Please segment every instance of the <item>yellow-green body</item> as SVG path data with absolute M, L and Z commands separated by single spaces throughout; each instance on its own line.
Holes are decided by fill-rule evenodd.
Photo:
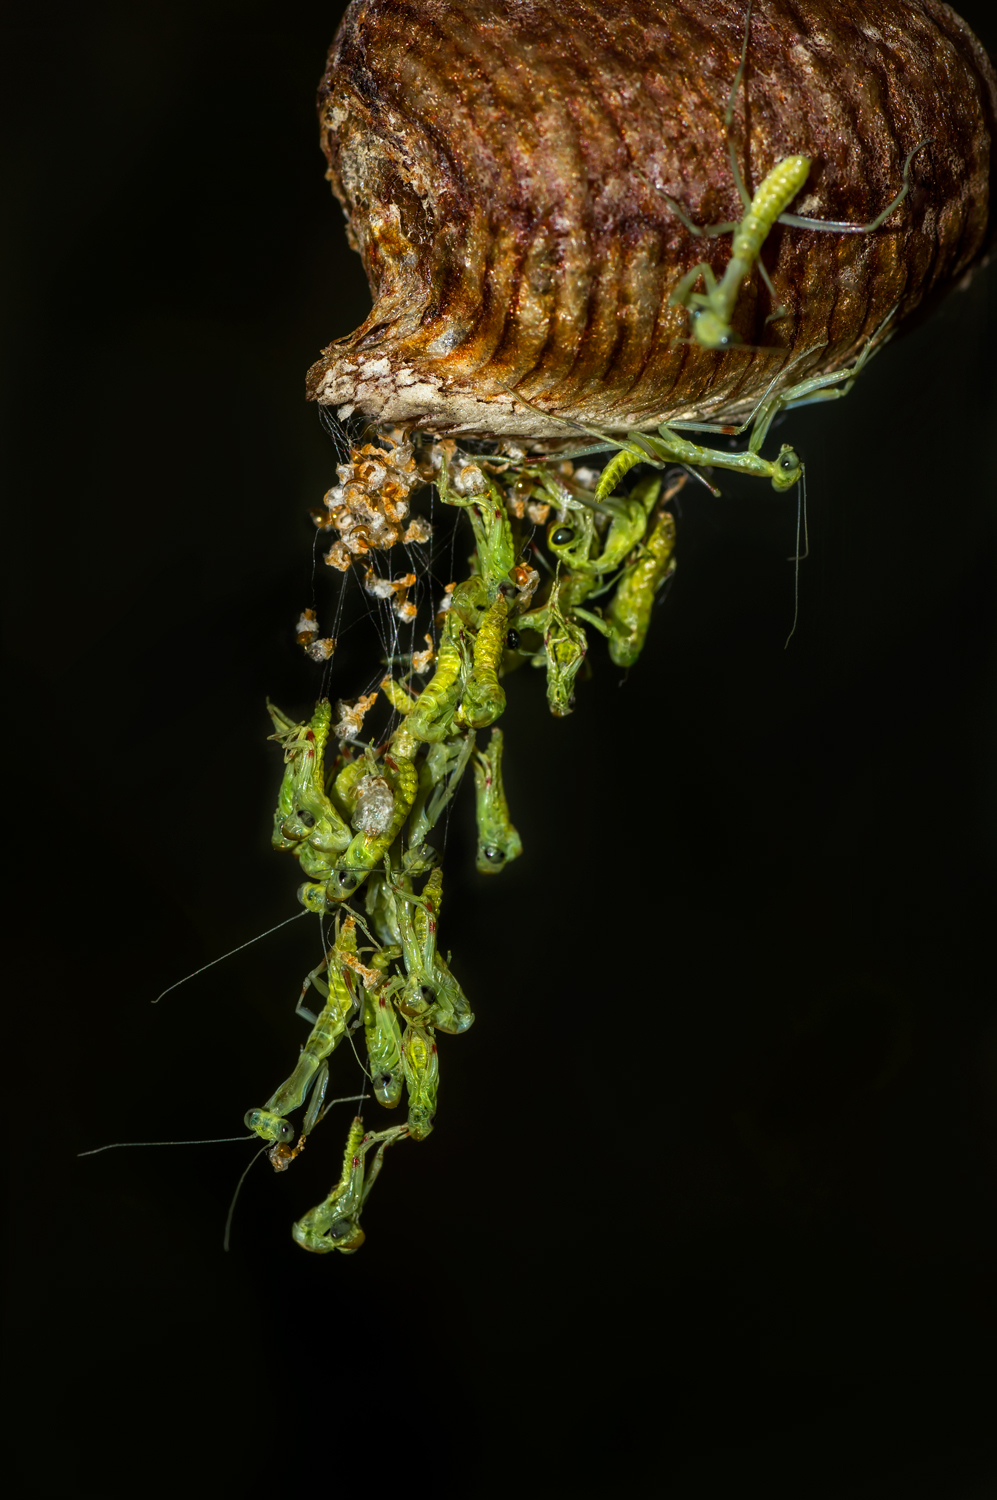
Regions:
M 474 1016 L 466 996 L 439 951 L 437 937 L 442 904 L 442 869 L 437 867 L 431 871 L 419 896 L 413 895 L 410 878 L 401 875 L 395 882 L 385 884 L 390 930 L 402 949 L 406 976 L 395 997 L 398 1010 L 414 1024 L 424 1027 L 434 1027 L 450 1034 L 461 1034 L 473 1024 Z
M 329 982 L 323 983 L 317 970 L 312 971 L 305 983 L 305 990 L 312 983 L 325 997 L 325 1002 L 302 1049 L 292 1074 L 273 1093 L 262 1108 L 248 1111 L 244 1123 L 263 1140 L 288 1143 L 294 1138 L 294 1129 L 284 1117 L 302 1104 L 322 1063 L 332 1054 L 342 1039 L 357 1008 L 358 1001 L 353 991 L 349 970 L 341 963 L 340 952 L 356 952 L 355 930 L 351 925 L 341 932 L 320 968 L 325 968 Z
M 723 349 L 738 341 L 731 326 L 731 318 L 743 283 L 760 255 L 764 242 L 779 216 L 801 189 L 810 172 L 811 160 L 804 156 L 789 156 L 778 163 L 764 178 L 734 231 L 731 256 L 720 282 L 716 282 L 711 266 L 704 262 L 694 267 L 682 279 L 668 300 L 691 310 L 693 334 L 699 344 L 710 349 Z M 701 274 L 707 286 L 706 294 L 692 292 L 692 287 Z
M 327 699 L 318 702 L 309 724 L 297 724 L 268 701 L 267 705 L 276 730 L 273 736 L 283 747 L 286 765 L 274 818 L 272 841 L 275 848 L 292 850 L 300 857 L 305 854 L 305 868 L 322 862 L 324 856 L 341 852 L 350 844 L 351 832 L 324 791 L 324 759 L 331 726 L 331 708 Z
M 498 680 L 498 673 L 504 649 L 510 605 L 508 597 L 501 590 L 489 606 L 482 620 L 473 644 L 473 667 L 464 684 L 460 704 L 455 717 L 458 723 L 475 730 L 489 726 L 503 713 L 506 703 L 506 695 Z
M 489 744 L 485 751 L 477 753 L 474 769 L 476 793 L 476 816 L 478 837 L 476 866 L 479 872 L 486 874 L 499 873 L 512 860 L 522 854 L 522 840 L 511 822 L 504 789 L 502 772 L 503 732 L 494 727 Z
M 409 1104 L 408 1115 L 408 1129 L 413 1139 L 424 1140 L 432 1130 L 437 1107 L 439 1072 L 435 1035 L 432 1026 L 418 1027 L 409 1022 L 402 1036 L 401 1051 Z
M 325 1200 L 293 1225 L 292 1234 L 297 1244 L 312 1252 L 327 1253 L 335 1249 L 347 1254 L 356 1252 L 366 1238 L 359 1221 L 360 1213 L 380 1172 L 385 1148 L 408 1133 L 406 1125 L 375 1133 L 365 1134 L 362 1119 L 358 1116 L 352 1122 L 348 1134 L 340 1177 Z M 365 1158 L 375 1143 L 378 1147 L 374 1162 L 365 1180 Z
M 418 773 L 414 762 L 410 759 L 385 753 L 382 764 L 382 773 L 388 781 L 394 796 L 394 806 L 390 822 L 380 834 L 357 833 L 346 852 L 332 873 L 326 887 L 326 899 L 330 902 L 342 901 L 350 896 L 381 861 L 399 832 L 413 806 L 418 788 Z
M 371 1076 L 371 1085 L 379 1102 L 387 1108 L 395 1108 L 399 1104 L 404 1078 L 400 1050 L 401 1030 L 391 997 L 390 986 L 384 984 L 376 992 L 365 988 L 364 1007 L 364 1029 Z
M 669 511 L 660 515 L 636 561 L 620 580 L 607 612 L 610 657 L 617 666 L 631 667 L 637 660 L 645 642 L 655 595 L 662 582 L 674 569 L 675 522 Z
M 459 641 L 460 621 L 452 606 L 447 613 L 437 651 L 436 670 L 404 721 L 404 729 L 418 740 L 437 742 L 444 740 L 448 735 L 461 688 L 463 660 Z
M 548 622 L 544 634 L 544 644 L 547 666 L 547 699 L 551 713 L 558 718 L 570 713 L 574 705 L 574 681 L 587 653 L 587 640 L 584 630 L 561 611 L 559 600 L 559 579 L 552 589 L 548 609 Z

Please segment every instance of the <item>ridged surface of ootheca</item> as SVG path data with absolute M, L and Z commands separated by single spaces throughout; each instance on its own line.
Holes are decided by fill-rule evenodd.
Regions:
M 959 16 L 938 0 L 761 0 L 752 14 L 747 72 L 736 99 L 733 133 L 750 191 L 781 158 L 802 153 L 814 161 L 792 213 L 866 223 L 896 196 L 907 152 L 930 136 L 911 164 L 911 192 L 882 229 L 870 234 L 840 234 L 775 226 L 762 255 L 788 316 L 766 324 L 774 305 L 755 270 L 742 286 L 733 326 L 748 348 L 711 352 L 689 342 L 689 313 L 667 301 L 681 275 L 705 258 L 719 278 L 730 255 L 731 237 L 694 238 L 664 200 L 671 196 L 697 226 L 743 216 L 727 153 L 724 114 L 744 39 L 745 5 L 710 0 L 354 0 L 339 29 L 320 91 L 320 112 L 330 177 L 371 284 L 375 307 L 360 330 L 330 345 L 308 374 L 310 397 L 375 421 L 482 437 L 564 437 L 569 419 L 617 432 L 670 419 L 735 418 L 749 411 L 774 377 L 778 388 L 849 363 L 897 307 L 887 334 L 927 297 L 952 284 L 981 253 L 990 236 L 991 147 L 997 109 L 997 79 L 982 47 Z M 513 400 L 510 387 L 539 404 L 547 418 Z

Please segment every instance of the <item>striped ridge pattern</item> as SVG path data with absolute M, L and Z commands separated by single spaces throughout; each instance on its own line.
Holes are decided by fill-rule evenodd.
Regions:
M 911 190 L 891 226 L 866 236 L 774 228 L 762 254 L 789 317 L 766 325 L 771 302 L 756 272 L 743 286 L 733 316 L 737 334 L 756 350 L 710 351 L 689 343 L 687 314 L 667 301 L 683 273 L 705 257 L 719 279 L 731 254 L 731 237 L 694 238 L 667 205 L 666 194 L 698 225 L 743 218 L 727 155 L 723 115 L 743 43 L 745 6 L 726 0 L 353 0 L 333 45 L 318 101 L 329 175 L 371 284 L 375 307 L 360 329 L 330 345 L 309 373 L 309 395 L 323 404 L 443 434 L 562 437 L 573 418 L 615 433 L 677 419 L 744 415 L 781 368 L 787 384 L 849 363 L 899 301 L 894 327 L 927 296 L 955 282 L 987 245 L 997 79 L 982 47 L 963 22 L 940 0 L 757 0 L 751 24 L 747 71 L 735 105 L 735 140 L 750 192 L 787 156 L 807 155 L 814 167 L 793 211 L 823 218 L 866 222 L 896 195 L 906 154 L 925 136 L 933 142 L 914 159 Z M 557 421 L 512 401 L 508 388 L 518 389 Z

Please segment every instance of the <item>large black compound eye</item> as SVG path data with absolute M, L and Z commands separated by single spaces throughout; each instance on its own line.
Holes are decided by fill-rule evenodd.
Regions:
M 352 1227 L 351 1219 L 344 1218 L 335 1222 L 330 1228 L 328 1232 L 327 1237 L 332 1240 L 337 1240 L 346 1236 L 350 1231 Z
M 799 467 L 799 461 L 797 455 L 791 451 L 781 455 L 778 461 L 780 467 L 787 472 L 794 470 Z
M 316 819 L 307 809 L 296 809 L 296 816 L 303 826 L 309 829 L 315 827 Z
M 293 1126 L 287 1120 L 282 1120 L 276 1129 L 275 1134 L 278 1141 L 284 1143 L 289 1143 L 294 1140 L 295 1131 Z
M 565 525 L 557 527 L 551 534 L 549 540 L 551 546 L 558 547 L 564 547 L 569 545 L 575 538 L 575 533 L 574 528 Z
M 496 864 L 501 864 L 505 858 L 505 854 L 503 850 L 494 846 L 485 846 L 482 850 L 482 854 L 485 859 L 491 863 Z
M 357 876 L 347 871 L 338 870 L 335 877 L 337 884 L 342 891 L 347 892 L 354 890 L 358 886 L 359 881 Z
M 435 992 L 427 985 L 421 985 L 419 988 L 419 994 L 424 1003 L 428 1006 L 435 1001 Z

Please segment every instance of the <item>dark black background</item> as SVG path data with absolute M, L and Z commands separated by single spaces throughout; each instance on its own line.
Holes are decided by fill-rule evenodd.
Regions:
M 295 911 L 295 868 L 268 848 L 279 763 L 262 700 L 306 710 L 320 678 L 293 646 L 290 627 L 310 595 L 310 509 L 333 480 L 334 453 L 302 386 L 319 346 L 359 324 L 370 302 L 318 155 L 312 98 L 340 6 L 207 1 L 37 12 L 15 28 L 4 95 L 14 117 L 8 373 L 8 843 L 22 904 L 7 941 L 6 1149 L 14 1188 L 7 1293 L 13 1492 L 19 1495 L 394 1493 L 631 1489 L 653 1463 L 658 1487 L 683 1499 L 755 1488 L 807 1500 L 923 1494 L 962 1500 L 996 1494 L 994 1344 L 997 1327 L 997 1095 L 994 1021 L 995 282 L 992 267 L 874 362 L 846 402 L 792 415 L 792 439 L 807 461 L 812 551 L 800 574 L 800 625 L 791 647 L 793 507 L 763 486 L 725 477 L 723 500 L 685 491 L 678 572 L 640 663 L 623 685 L 600 647 L 571 719 L 547 716 L 540 673 L 509 680 L 507 787 L 527 854 L 497 881 L 474 875 L 469 792 L 451 827 L 444 937 L 479 1018 L 466 1039 L 445 1039 L 437 1132 L 388 1156 L 356 1258 L 305 1256 L 288 1229 L 336 1176 L 343 1128 L 331 1122 L 285 1178 L 257 1166 L 241 1198 L 230 1255 L 220 1252 L 225 1211 L 248 1144 L 74 1155 L 106 1141 L 228 1135 L 288 1070 L 304 1032 L 291 1006 L 319 940 L 297 922 L 149 1007 L 163 986 Z M 962 8 L 994 51 L 997 31 L 981 2 Z

